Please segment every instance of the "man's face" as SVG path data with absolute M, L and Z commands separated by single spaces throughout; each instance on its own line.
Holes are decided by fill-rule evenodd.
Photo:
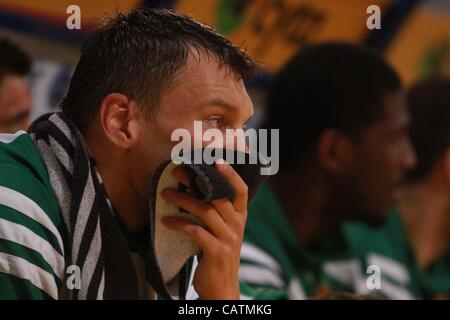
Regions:
M 30 89 L 27 81 L 23 76 L 7 75 L 0 81 L 0 133 L 14 133 L 20 130 L 27 130 L 29 123 L 29 116 L 32 102 Z
M 133 160 L 140 169 L 133 171 L 133 180 L 141 197 L 147 197 L 151 176 L 156 168 L 161 162 L 170 158 L 172 149 L 179 141 L 171 141 L 171 135 L 174 130 L 181 128 L 187 129 L 191 133 L 192 141 L 199 138 L 194 136 L 194 121 L 202 121 L 203 131 L 212 128 L 218 129 L 224 133 L 226 128 L 243 128 L 253 113 L 253 105 L 246 91 L 243 81 L 238 79 L 226 66 L 222 65 L 214 58 L 203 54 L 199 56 L 193 53 L 188 58 L 187 64 L 181 69 L 175 77 L 174 83 L 163 93 L 160 103 L 151 117 L 145 121 L 144 125 L 145 138 L 138 143 L 138 156 Z M 202 142 L 203 146 L 208 146 L 209 142 Z
M 409 116 L 405 97 L 402 91 L 387 95 L 384 100 L 385 104 L 384 114 L 380 121 L 364 130 L 354 144 L 355 151 L 352 166 L 351 175 L 353 194 L 353 202 L 355 209 L 353 218 L 363 221 L 374 226 L 380 226 L 385 220 L 388 209 L 392 202 L 405 172 L 416 164 L 415 154 L 408 136 Z

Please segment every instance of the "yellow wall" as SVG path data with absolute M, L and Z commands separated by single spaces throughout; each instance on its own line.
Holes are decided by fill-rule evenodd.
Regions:
M 368 6 L 374 4 L 379 5 L 383 9 L 389 4 L 389 0 L 308 0 L 294 0 L 276 1 L 254 0 L 246 8 L 242 22 L 238 29 L 226 34 L 234 43 L 247 49 L 249 53 L 267 66 L 269 70 L 276 71 L 306 42 L 315 42 L 327 40 L 344 40 L 352 42 L 362 42 L 367 34 L 366 21 L 368 17 L 366 10 Z M 217 12 L 222 0 L 211 0 L 207 1 L 193 0 L 179 0 L 175 10 L 188 14 L 201 21 L 210 25 L 217 26 Z M 314 26 L 310 24 L 309 32 L 303 33 L 304 39 L 291 40 L 287 35 L 288 30 L 294 28 L 296 23 L 301 23 L 307 21 L 314 21 L 292 13 L 305 8 L 315 16 L 321 17 Z M 273 4 L 278 2 L 283 2 L 280 8 Z M 261 23 L 261 29 L 257 30 L 257 23 Z M 292 17 L 296 17 L 295 24 Z M 291 17 L 291 23 L 287 23 Z
M 0 0 L 0 8 L 4 8 L 14 10 L 19 10 L 24 12 L 53 17 L 64 22 L 68 15 L 67 15 L 66 10 L 69 5 L 74 4 L 78 5 L 81 10 L 81 16 L 82 22 L 91 23 L 106 12 L 113 11 L 117 9 L 121 11 L 128 11 L 134 8 L 139 4 L 140 0 L 58 0 Z
M 387 56 L 389 60 L 400 73 L 405 83 L 409 86 L 421 76 L 421 71 L 428 57 L 438 48 L 446 45 L 450 45 L 450 19 L 430 10 L 420 9 L 416 9 L 407 20 L 390 46 L 387 51 Z M 450 55 L 446 54 L 445 56 L 439 59 L 440 61 L 437 71 L 450 75 Z

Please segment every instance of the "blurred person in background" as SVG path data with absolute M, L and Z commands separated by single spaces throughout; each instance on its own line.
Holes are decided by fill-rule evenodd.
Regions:
M 264 128 L 280 130 L 280 172 L 271 178 L 250 204 L 244 242 L 241 252 L 240 280 L 249 295 L 257 298 L 303 299 L 309 297 L 318 297 L 347 289 L 334 279 L 345 277 L 352 271 L 353 255 L 341 229 L 343 222 L 353 220 L 376 226 L 382 225 L 386 218 L 389 207 L 405 171 L 414 165 L 415 157 L 407 132 L 409 120 L 405 94 L 395 71 L 378 55 L 365 49 L 348 44 L 330 43 L 307 47 L 288 63 L 274 81 L 269 92 L 267 107 L 267 119 Z
M 350 224 L 346 227 L 349 241 L 357 252 L 363 257 L 363 269 L 372 264 L 380 267 L 381 279 L 380 288 L 371 291 L 387 298 L 408 299 L 448 299 L 450 295 L 450 118 L 450 79 L 443 77 L 433 77 L 419 83 L 410 89 L 408 94 L 411 116 L 410 136 L 417 155 L 417 166 L 408 173 L 400 191 L 395 207 L 391 208 L 388 221 L 381 230 L 373 230 L 359 224 Z M 367 289 L 362 291 L 360 286 L 355 286 L 354 291 L 368 293 Z
M 31 59 L 23 50 L 8 40 L 0 37 L 0 133 L 14 133 L 20 130 L 26 130 L 29 124 L 32 101 L 31 91 L 26 77 L 29 73 L 31 68 Z

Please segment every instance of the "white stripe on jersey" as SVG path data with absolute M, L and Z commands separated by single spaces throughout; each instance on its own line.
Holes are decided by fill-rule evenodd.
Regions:
M 0 134 L 0 142 L 5 143 L 11 143 L 17 138 L 23 134 L 26 134 L 26 132 L 22 130 L 20 130 L 13 134 Z
M 277 288 L 284 288 L 285 285 L 284 282 L 280 276 L 272 271 L 266 268 L 248 264 L 241 264 L 239 271 L 239 280 L 242 282 L 251 284 L 266 285 L 271 286 Z
M 280 269 L 279 265 L 270 255 L 253 244 L 244 242 L 242 245 L 240 254 L 241 258 L 249 261 L 253 263 L 261 265 L 267 267 L 267 268 L 278 272 Z
M 56 238 L 58 242 L 61 251 L 64 256 L 64 249 L 63 242 L 61 236 L 59 232 L 51 220 L 43 210 L 39 206 L 36 202 L 17 191 L 0 185 L 0 204 L 8 207 L 20 212 L 21 213 L 34 220 L 49 230 Z
M 24 259 L 20 257 L 15 256 L 0 252 L 0 271 L 21 278 L 28 280 L 34 285 L 38 288 L 45 292 L 54 299 L 58 299 L 58 290 L 56 282 L 54 276 L 48 272 Z
M 15 223 L 0 217 L 0 238 L 14 242 L 31 249 L 41 254 L 43 258 L 47 261 L 52 268 L 54 273 L 61 279 L 62 279 L 64 275 L 65 261 L 63 256 L 47 241 L 23 225 Z

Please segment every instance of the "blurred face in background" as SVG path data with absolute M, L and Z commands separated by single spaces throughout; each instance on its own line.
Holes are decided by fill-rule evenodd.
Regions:
M 348 174 L 348 187 L 347 192 L 351 192 L 352 218 L 363 221 L 373 226 L 380 226 L 385 221 L 389 207 L 392 203 L 405 173 L 415 165 L 415 154 L 408 135 L 409 115 L 405 96 L 403 92 L 399 91 L 384 96 L 384 112 L 379 121 L 364 129 L 352 142 L 352 154 Z
M 0 133 L 14 133 L 20 130 L 27 130 L 29 123 L 29 117 L 31 109 L 32 101 L 31 93 L 27 79 L 25 77 L 18 75 L 10 75 L 6 74 L 0 81 Z

